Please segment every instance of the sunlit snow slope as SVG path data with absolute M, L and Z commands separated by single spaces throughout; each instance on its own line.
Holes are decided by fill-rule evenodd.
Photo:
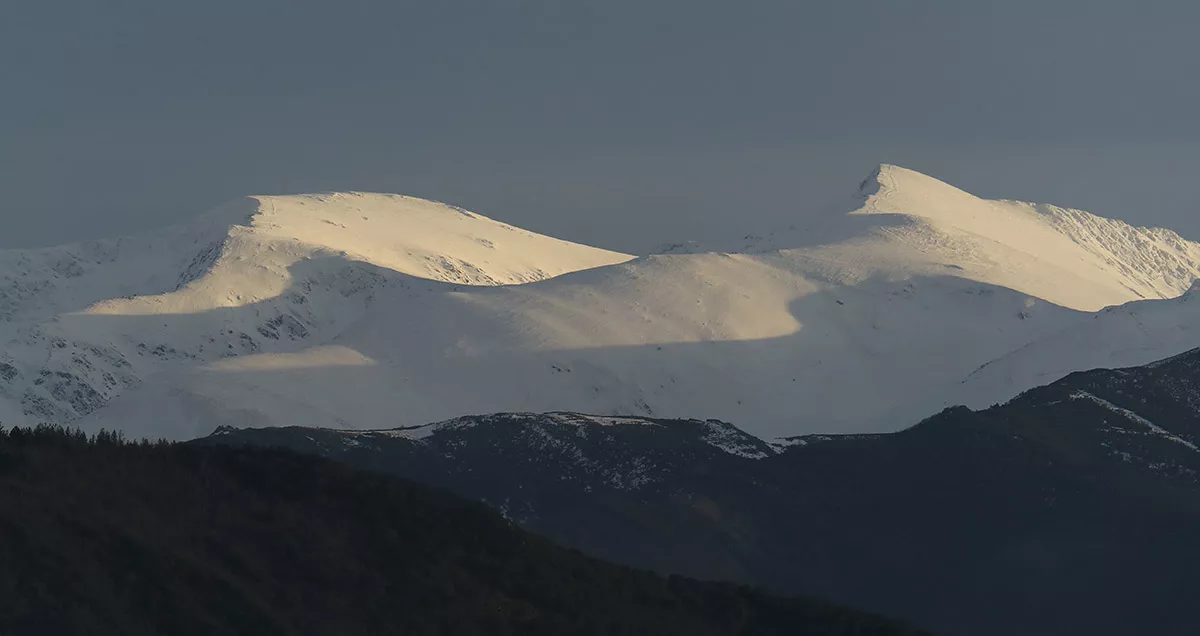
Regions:
M 1200 344 L 1186 329 L 1149 326 L 1135 346 L 1116 341 L 1129 330 L 1093 312 L 1132 301 L 1136 312 L 1167 316 L 1154 324 L 1180 326 L 1189 305 L 1172 299 L 1187 291 L 1200 273 L 1200 247 L 1167 230 L 1137 228 L 1075 210 L 978 198 L 913 171 L 881 165 L 842 210 L 815 216 L 798 209 L 796 226 L 748 242 L 735 254 L 696 249 L 636 259 L 541 237 L 439 204 L 382 195 L 262 197 L 209 218 L 214 250 L 184 264 L 182 247 L 155 250 L 136 242 L 128 263 L 154 262 L 181 281 L 136 265 L 86 263 L 86 271 L 106 272 L 103 286 L 83 285 L 86 303 L 28 292 L 14 303 L 14 343 L 4 354 L 16 379 L 0 383 L 7 421 L 77 421 L 86 428 L 121 428 L 135 435 L 192 437 L 222 424 L 384 428 L 499 411 L 558 411 L 724 419 L 765 437 L 806 433 L 899 429 L 949 404 L 985 405 L 1098 360 L 1137 365 Z M 1021 353 L 1033 347 L 1057 347 L 1054 358 Z M 39 251 L 40 271 L 55 270 L 55 257 Z
M 129 237 L 45 249 L 0 251 L 0 423 L 72 422 L 159 373 L 169 373 L 240 355 L 294 351 L 310 364 L 333 369 L 345 363 L 342 356 L 313 349 L 364 317 L 380 293 L 411 297 L 461 286 L 529 283 L 581 269 L 621 262 L 633 257 L 538 235 L 444 204 L 396 195 L 342 193 L 248 198 L 216 209 L 184 224 Z M 158 421 L 145 427 L 148 434 L 157 432 Z

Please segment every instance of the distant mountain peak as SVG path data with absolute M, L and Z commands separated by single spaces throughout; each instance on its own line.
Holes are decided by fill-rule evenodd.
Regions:
M 641 259 L 542 236 L 442 203 L 398 195 L 352 192 L 250 197 L 229 204 L 184 224 L 125 239 L 30 251 L 0 251 L 0 420 L 6 423 L 75 422 L 89 430 L 121 428 L 129 433 L 184 438 L 210 432 L 216 425 L 259 426 L 295 424 L 344 429 L 384 428 L 446 420 L 468 413 L 558 411 L 720 419 L 765 436 L 878 431 L 905 425 L 970 395 L 969 406 L 1013 396 L 1053 370 L 1073 371 L 1099 351 L 1132 365 L 1199 345 L 1185 328 L 1187 307 L 1172 301 L 1158 321 L 1097 318 L 1087 312 L 1136 300 L 1178 297 L 1192 287 L 1200 270 L 1200 247 L 1167 230 L 1148 229 L 1053 206 L 981 199 L 924 174 L 883 163 L 836 215 L 822 215 L 817 225 L 766 235 L 748 232 L 723 250 L 679 243 Z M 1059 353 L 1008 373 L 1033 343 Z M 1132 328 L 1147 342 L 1137 349 L 1115 349 L 1113 334 Z M 709 426 L 705 435 L 720 441 L 727 433 Z
M 1056 304 L 1090 311 L 1135 300 L 1176 297 L 1188 290 L 1200 275 L 1200 244 L 1188 241 L 1169 229 L 1135 227 L 1120 220 L 1104 218 L 1083 211 L 1011 200 L 985 200 L 930 176 L 891 164 L 881 164 L 862 181 L 847 210 L 775 236 L 756 246 L 757 250 L 808 250 L 825 260 L 847 264 L 844 269 L 884 275 L 928 275 L 947 274 L 1013 289 Z
M 883 192 L 905 190 L 917 190 L 928 196 L 945 197 L 972 196 L 959 188 L 929 175 L 894 164 L 880 163 L 860 182 L 857 193 L 861 197 L 869 197 Z

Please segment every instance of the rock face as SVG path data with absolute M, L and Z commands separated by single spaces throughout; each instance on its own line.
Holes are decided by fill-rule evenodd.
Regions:
M 813 594 L 903 618 L 947 635 L 1189 633 L 1195 623 L 1185 599 L 1200 593 L 1194 574 L 1200 556 L 1200 350 L 1144 367 L 1078 373 L 985 411 L 952 408 L 902 432 L 881 435 L 799 436 L 767 445 L 729 425 L 711 421 L 600 417 L 562 413 L 468 417 L 419 428 L 365 432 L 287 428 L 252 430 L 223 429 L 199 443 L 281 445 L 429 483 L 489 503 L 511 519 L 570 546 L 622 562 L 706 578 L 729 578 L 762 584 L 778 591 Z

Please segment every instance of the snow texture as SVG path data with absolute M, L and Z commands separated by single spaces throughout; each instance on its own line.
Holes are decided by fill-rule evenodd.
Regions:
M 737 251 L 707 251 L 696 245 L 674 246 L 642 259 L 540 236 L 447 205 L 392 195 L 349 193 L 252 198 L 220 208 L 189 223 L 135 237 L 38 250 L 0 251 L 0 420 L 7 425 L 50 421 L 176 439 L 207 434 L 220 425 L 378 429 L 442 422 L 470 413 L 563 411 L 639 417 L 718 418 L 762 437 L 898 430 L 949 405 L 987 406 L 1077 370 L 1099 366 L 1134 366 L 1199 346 L 1189 291 L 1200 273 L 1200 246 L 1168 230 L 1140 228 L 1075 210 L 1010 201 L 984 200 L 918 173 L 885 164 L 867 178 L 843 209 L 813 216 L 798 209 L 794 227 L 737 240 Z
M 1069 396 L 1074 400 L 1083 399 L 1089 400 L 1120 415 L 1125 418 L 1148 429 L 1149 433 L 1184 446 L 1193 451 L 1200 451 L 1195 444 L 1156 425 L 1149 420 L 1128 409 L 1123 408 L 1085 391 L 1076 391 Z

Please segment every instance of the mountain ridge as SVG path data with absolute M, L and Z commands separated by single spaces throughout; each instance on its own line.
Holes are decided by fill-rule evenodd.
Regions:
M 896 622 L 812 600 L 777 598 L 743 586 L 664 577 L 589 558 L 518 528 L 485 506 L 425 486 L 278 449 L 203 448 L 196 445 L 128 443 L 109 433 L 92 437 L 52 428 L 0 430 L 0 573 L 0 631 L 12 636 L 69 635 L 199 635 L 400 634 L 527 635 L 644 633 L 725 636 L 799 633 L 916 636 L 925 632 Z
M 946 635 L 1063 634 L 1192 633 L 1195 624 L 1186 599 L 1198 590 L 1193 574 L 1200 557 L 1200 348 L 1142 367 L 1078 372 L 983 411 L 954 406 L 899 432 L 863 435 L 804 435 L 781 440 L 762 453 L 740 453 L 704 438 L 710 421 L 599 417 L 574 414 L 498 414 L 466 417 L 415 432 L 317 430 L 297 427 L 221 430 L 195 444 L 283 446 L 431 484 L 487 503 L 513 521 L 590 553 L 660 571 L 757 583 L 780 591 L 816 594 L 911 620 Z M 722 423 L 730 438 L 756 441 L 749 433 Z
M 1089 367 L 1099 351 L 1109 351 L 1108 363 L 1139 364 L 1200 344 L 1185 328 L 1187 313 L 1160 299 L 1137 311 L 1165 314 L 1137 350 L 1114 350 L 1105 328 L 1123 329 L 1116 321 L 1094 322 L 1093 308 L 1175 293 L 1200 267 L 1200 249 L 1168 232 L 1148 232 L 1048 207 L 984 200 L 915 172 L 883 164 L 841 214 L 822 217 L 817 225 L 764 236 L 736 254 L 681 246 L 680 253 L 634 257 L 544 238 L 446 205 L 393 195 L 339 194 L 262 197 L 247 224 L 212 232 L 225 240 L 218 251 L 194 236 L 186 249 L 152 251 L 196 263 L 182 286 L 170 267 L 146 267 L 148 256 L 125 267 L 154 282 L 132 285 L 133 297 L 113 293 L 125 283 L 89 288 L 88 304 L 42 291 L 44 308 L 24 309 L 37 284 L 6 298 L 27 317 L 0 323 L 5 349 L 0 361 L 18 370 L 14 380 L 0 383 L 0 419 L 12 422 L 74 422 L 90 430 L 121 427 L 131 434 L 183 438 L 206 434 L 219 424 L 258 425 L 294 423 L 341 428 L 381 428 L 449 419 L 469 412 L 562 411 L 712 418 L 739 423 L 765 438 L 809 432 L 878 432 L 958 403 L 981 407 L 1008 398 L 1053 374 Z M 1085 333 L 1089 341 L 1053 364 L 1034 357 L 1003 377 L 966 381 L 977 370 L 1038 343 L 1066 341 Z M 243 202 L 216 216 L 245 223 Z M 154 411 L 178 413 L 177 425 L 159 422 Z M 49 263 L 39 270 L 53 285 L 62 285 Z
M 852 232 L 844 227 L 870 217 L 883 219 L 862 238 L 891 258 L 905 258 L 934 272 L 938 266 L 953 266 L 955 274 L 1017 290 L 1047 301 L 1085 311 L 1093 311 L 1132 300 L 1175 297 L 1187 290 L 1200 274 L 1200 246 L 1167 229 L 1138 227 L 1078 210 L 1011 200 L 984 200 L 927 175 L 883 163 L 861 186 L 853 210 L 805 230 L 837 236 Z M 1042 279 L 1056 271 L 1062 279 L 1049 285 Z M 786 240 L 776 239 L 773 247 L 788 250 Z M 838 242 L 819 237 L 809 243 L 832 244 Z M 1069 281 L 1082 286 L 1082 290 L 1063 289 Z M 827 257 L 846 257 L 821 249 Z M 909 253 L 887 254 L 907 249 Z

